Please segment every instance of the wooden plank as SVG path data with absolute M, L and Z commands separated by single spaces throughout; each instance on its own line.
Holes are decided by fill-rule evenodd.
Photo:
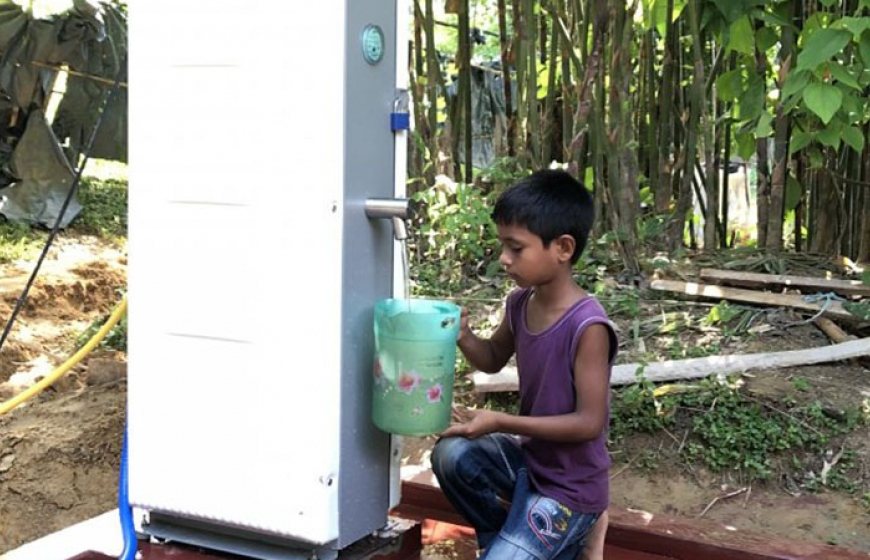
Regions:
M 623 364 L 612 367 L 611 386 L 625 385 L 635 382 L 637 372 L 643 367 L 644 378 L 654 382 L 704 378 L 713 374 L 726 375 L 741 373 L 752 370 L 762 370 L 807 365 L 845 360 L 870 355 L 870 337 L 822 347 L 789 351 L 713 356 L 671 361 L 649 363 L 645 365 L 639 363 Z M 473 373 L 472 378 L 477 392 L 494 392 L 515 391 L 519 388 L 516 367 L 507 367 L 497 374 Z
M 788 307 L 814 313 L 824 310 L 823 315 L 833 318 L 854 322 L 860 322 L 859 318 L 850 313 L 837 301 L 832 301 L 826 304 L 805 301 L 802 296 L 764 292 L 689 282 L 666 280 L 654 280 L 650 285 L 652 290 L 682 293 L 687 295 L 717 300 L 725 300 L 769 306 Z
M 754 288 L 776 286 L 799 288 L 804 291 L 819 292 L 833 292 L 847 296 L 855 296 L 870 297 L 870 286 L 864 284 L 860 281 L 854 280 L 831 279 L 789 275 L 766 274 L 715 269 L 701 269 L 700 276 L 702 280 L 731 285 Z
M 848 334 L 839 327 L 836 323 L 825 317 L 818 317 L 814 322 L 830 339 L 833 343 L 840 343 L 852 340 L 857 340 L 856 336 Z
M 626 554 L 621 558 L 645 560 L 651 555 L 677 560 L 855 560 L 868 558 L 865 553 L 820 543 L 805 542 L 735 529 L 709 520 L 675 518 L 611 505 L 608 509 L 609 523 L 606 539 L 606 546 L 629 552 L 646 553 L 636 555 Z M 423 472 L 410 479 L 403 478 L 400 505 L 391 513 L 410 519 L 434 519 L 451 523 L 466 524 L 433 481 L 430 472 Z

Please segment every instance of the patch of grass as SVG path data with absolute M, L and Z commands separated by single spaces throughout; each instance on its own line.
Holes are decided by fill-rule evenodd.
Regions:
M 120 242 L 127 234 L 127 180 L 121 177 L 102 179 L 94 177 L 84 177 L 79 185 L 77 197 L 82 206 L 82 211 L 71 224 L 70 231 L 95 235 L 111 241 Z M 0 217 L 0 264 L 22 259 L 29 260 L 36 257 L 44 244 L 48 235 L 48 229 L 33 227 L 27 224 L 10 222 Z
M 103 180 L 92 177 L 84 177 L 79 185 L 78 198 L 82 206 L 82 211 L 73 223 L 72 228 L 77 231 L 102 237 L 111 240 L 127 237 L 127 181 L 122 179 L 109 179 Z
M 127 347 L 127 317 L 126 313 L 119 321 L 107 334 L 97 347 L 101 348 L 109 348 L 125 352 Z M 83 331 L 79 335 L 76 340 L 76 348 L 80 348 L 86 344 L 97 332 L 109 318 L 110 313 L 108 313 L 93 322 Z
M 701 358 L 719 354 L 721 350 L 719 342 L 712 342 L 702 345 L 691 343 L 684 343 L 676 338 L 667 349 L 668 357 L 672 360 L 677 360 L 687 358 Z
M 25 224 L 9 222 L 0 218 L 0 264 L 22 259 L 30 259 L 37 254 L 44 243 L 47 233 L 43 231 L 34 229 Z
M 801 376 L 793 378 L 792 383 L 793 387 L 798 391 L 803 392 L 807 392 L 811 389 L 811 385 L 807 379 Z
M 512 393 L 489 393 L 486 397 L 483 408 L 489 410 L 493 410 L 505 412 L 511 414 L 519 414 L 519 400 L 516 394 Z
M 824 487 L 854 492 L 860 486 L 854 481 L 857 469 L 852 451 L 844 449 L 836 463 L 826 469 L 825 477 L 821 476 L 820 456 L 827 452 L 832 438 L 847 434 L 867 422 L 860 410 L 829 411 L 817 401 L 806 405 L 797 405 L 794 401 L 770 402 L 748 395 L 737 386 L 706 380 L 696 386 L 696 390 L 656 397 L 653 384 L 642 379 L 637 384 L 614 391 L 611 404 L 611 440 L 618 442 L 634 432 L 651 433 L 667 430 L 675 426 L 688 430 L 688 437 L 681 451 L 682 457 L 692 463 L 701 463 L 714 472 L 730 471 L 749 481 L 770 479 L 775 473 L 786 470 L 796 473 L 808 490 Z
M 673 424 L 674 418 L 670 411 L 663 406 L 664 402 L 654 396 L 655 385 L 644 378 L 641 371 L 638 375 L 638 382 L 634 384 L 613 391 L 611 402 L 611 413 L 610 436 L 612 440 L 617 442 L 622 440 L 628 435 L 636 432 L 653 433 Z

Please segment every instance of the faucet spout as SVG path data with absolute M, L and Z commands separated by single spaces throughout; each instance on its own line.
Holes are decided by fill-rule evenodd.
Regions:
M 365 215 L 371 219 L 389 219 L 392 223 L 394 236 L 397 241 L 401 241 L 407 238 L 407 229 L 405 221 L 409 219 L 413 216 L 413 208 L 410 200 L 401 198 L 384 199 L 378 198 L 370 198 L 365 201 Z

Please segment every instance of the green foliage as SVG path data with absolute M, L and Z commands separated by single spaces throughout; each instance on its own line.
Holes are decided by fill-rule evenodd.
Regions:
M 813 70 L 822 63 L 828 61 L 835 55 L 841 52 L 851 39 L 851 34 L 846 31 L 827 28 L 815 30 L 806 29 L 804 34 L 811 33 L 804 41 L 803 48 L 798 56 L 796 70 L 798 71 L 807 69 Z
M 623 388 L 614 390 L 611 399 L 611 411 L 610 438 L 614 441 L 620 441 L 630 434 L 635 432 L 648 433 L 653 433 L 673 424 L 674 418 L 658 399 L 654 395 L 655 385 L 644 377 L 642 368 L 636 374 L 638 382 Z
M 82 207 L 82 211 L 73 224 L 75 230 L 109 239 L 114 239 L 127 236 L 127 180 L 111 179 L 102 180 L 94 177 L 82 178 L 78 193 L 78 197 Z
M 478 175 L 478 179 L 481 183 L 488 184 L 492 184 L 496 190 L 509 186 L 530 174 L 528 167 L 526 166 L 515 157 L 498 157 L 490 166 L 481 170 Z
M 46 236 L 44 232 L 36 230 L 25 224 L 4 221 L 0 221 L 0 263 L 6 263 L 17 260 L 24 259 L 28 259 L 37 254 L 44 241 Z
M 687 446 L 687 457 L 702 462 L 714 471 L 737 470 L 753 478 L 766 479 L 773 473 L 776 456 L 782 452 L 808 450 L 819 453 L 832 435 L 844 433 L 854 428 L 854 420 L 839 421 L 826 416 L 817 402 L 803 408 L 799 407 L 783 410 L 776 406 L 746 396 L 737 389 L 723 385 L 712 385 L 708 391 L 686 395 L 682 404 L 708 412 L 692 417 L 692 432 L 696 440 Z
M 514 394 L 506 393 L 488 393 L 484 403 L 483 408 L 489 410 L 494 410 L 504 412 L 511 414 L 519 414 L 519 401 Z
M 655 386 L 639 374 L 639 383 L 612 392 L 610 438 L 618 442 L 633 432 L 650 433 L 673 428 L 687 428 L 685 445 L 680 447 L 683 457 L 692 462 L 701 463 L 715 472 L 734 471 L 751 480 L 771 478 L 777 468 L 791 468 L 802 473 L 814 472 L 809 461 L 824 450 L 832 437 L 844 435 L 866 422 L 866 416 L 855 410 L 834 414 L 826 410 L 818 401 L 799 407 L 792 401 L 770 403 L 745 394 L 740 388 L 709 379 L 685 390 L 657 397 Z M 849 490 L 855 486 L 846 473 L 852 467 L 847 450 L 839 461 L 840 469 L 830 469 L 824 481 L 824 486 Z M 818 475 L 808 474 L 805 482 L 810 490 L 822 484 Z
M 755 50 L 755 38 L 752 23 L 747 15 L 739 18 L 731 24 L 729 31 L 729 41 L 727 46 L 727 50 L 733 50 L 748 55 L 753 55 Z
M 802 392 L 806 392 L 810 390 L 811 386 L 809 382 L 806 378 L 802 377 L 797 377 L 792 380 L 792 383 L 795 389 Z
M 866 321 L 870 321 L 870 301 L 863 301 L 859 302 L 843 302 L 843 306 L 848 312 L 862 320 Z
M 726 338 L 739 335 L 745 332 L 748 327 L 754 313 L 753 310 L 733 304 L 724 300 L 712 307 L 704 321 L 707 325 L 720 327 Z
M 109 348 L 125 352 L 127 347 L 127 317 L 126 313 L 111 330 L 105 336 L 98 346 L 100 348 Z M 106 314 L 93 322 L 76 338 L 76 347 L 81 348 L 95 335 L 108 319 L 111 314 Z
M 438 286 L 442 289 L 453 289 L 460 286 L 464 277 L 482 274 L 492 275 L 498 270 L 497 253 L 498 243 L 495 227 L 490 217 L 494 195 L 482 193 L 480 189 L 472 185 L 457 183 L 454 189 L 439 185 L 416 193 L 412 198 L 423 205 L 423 212 L 414 228 L 416 233 L 411 248 L 414 254 L 415 268 L 420 284 Z
M 821 119 L 823 123 L 828 124 L 842 105 L 843 95 L 841 91 L 835 86 L 826 83 L 818 82 L 812 82 L 805 88 L 803 96 L 804 101 L 809 109 Z
M 692 358 L 700 358 L 719 354 L 721 350 L 719 342 L 713 342 L 703 345 L 685 344 L 676 338 L 667 348 L 668 357 L 673 360 Z

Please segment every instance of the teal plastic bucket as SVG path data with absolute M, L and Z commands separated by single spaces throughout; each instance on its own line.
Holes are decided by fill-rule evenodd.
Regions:
M 450 423 L 455 367 L 456 343 L 460 322 L 460 307 L 448 302 L 420 299 L 387 299 L 376 302 L 374 318 L 375 349 L 372 417 L 376 426 L 386 432 L 403 435 L 422 436 L 443 431 Z

